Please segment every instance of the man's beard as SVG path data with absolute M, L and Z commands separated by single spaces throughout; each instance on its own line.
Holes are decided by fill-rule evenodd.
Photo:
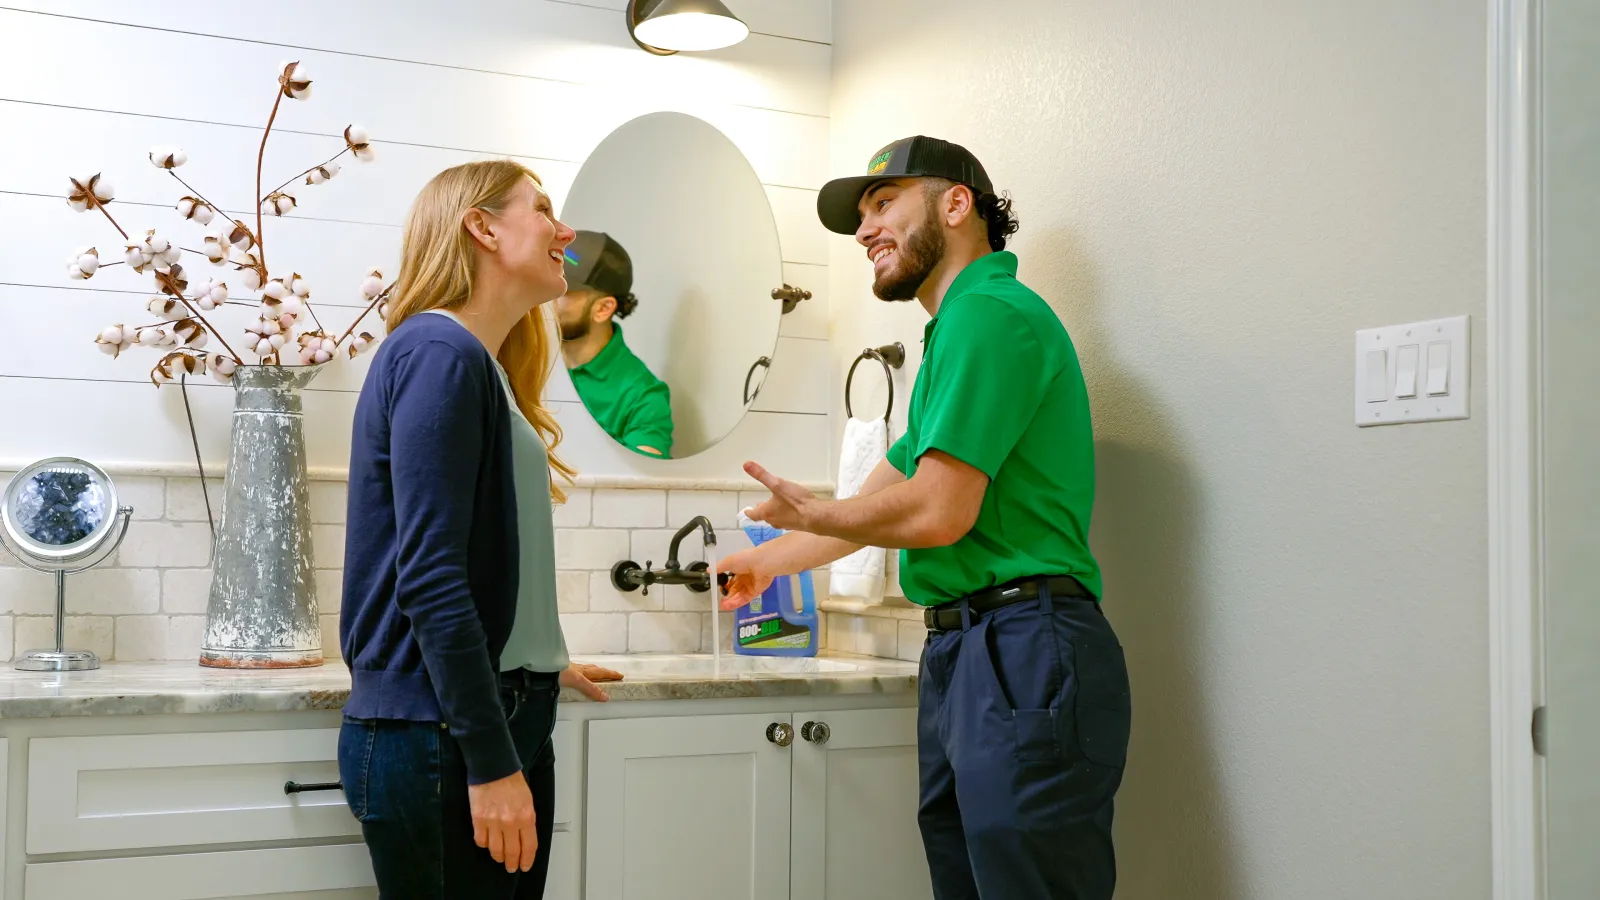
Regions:
M 560 322 L 561 337 L 564 342 L 571 342 L 583 339 L 590 333 L 592 326 L 592 312 L 594 301 L 590 300 L 585 306 L 583 313 L 575 322 Z
M 946 243 L 943 231 L 929 214 L 921 225 L 910 231 L 904 245 L 895 247 L 896 262 L 887 273 L 874 280 L 873 291 L 881 300 L 892 302 L 913 300 L 920 288 L 927 280 L 946 252 Z

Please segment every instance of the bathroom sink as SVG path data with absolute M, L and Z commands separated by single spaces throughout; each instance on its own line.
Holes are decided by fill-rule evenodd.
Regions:
M 599 665 L 619 671 L 627 678 L 688 678 L 737 677 L 771 675 L 776 676 L 814 674 L 845 674 L 862 671 L 862 666 L 837 660 L 802 657 L 753 657 L 724 654 L 718 664 L 710 654 L 628 654 L 624 655 L 592 655 L 576 657 L 575 661 Z

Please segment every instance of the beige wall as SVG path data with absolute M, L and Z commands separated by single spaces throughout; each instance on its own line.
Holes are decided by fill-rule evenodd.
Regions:
M 1358 430 L 1351 422 L 1353 332 L 1358 328 L 1468 312 L 1482 344 L 1485 285 L 1485 4 L 1454 1 L 1039 0 L 976 4 L 963 0 L 835 1 L 831 171 L 853 174 L 888 140 L 923 131 L 967 144 L 1018 202 L 1021 276 L 1052 303 L 1078 344 L 1094 404 L 1101 490 L 1092 540 L 1108 571 L 1108 610 L 1128 649 L 1137 706 L 1133 747 L 1118 820 L 1123 898 L 1169 900 L 1489 898 L 1484 354 L 1475 346 L 1471 421 Z M 836 388 L 859 348 L 899 338 L 919 357 L 920 310 L 875 302 L 861 250 L 839 238 L 831 254 Z

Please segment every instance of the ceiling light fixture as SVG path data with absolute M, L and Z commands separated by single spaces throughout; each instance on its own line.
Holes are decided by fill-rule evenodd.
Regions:
M 671 55 L 681 51 L 704 51 L 724 48 L 738 43 L 750 34 L 748 26 L 734 15 L 720 0 L 629 0 L 625 13 L 629 34 L 640 47 L 655 55 Z

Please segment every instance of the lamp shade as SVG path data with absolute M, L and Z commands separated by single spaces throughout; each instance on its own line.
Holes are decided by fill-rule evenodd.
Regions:
M 657 0 L 652 7 L 647 0 L 635 0 L 630 4 L 629 25 L 635 40 L 646 47 L 667 51 L 702 51 L 718 49 L 738 43 L 750 34 L 748 26 L 734 15 L 720 0 Z M 642 18 L 636 10 L 643 10 Z

